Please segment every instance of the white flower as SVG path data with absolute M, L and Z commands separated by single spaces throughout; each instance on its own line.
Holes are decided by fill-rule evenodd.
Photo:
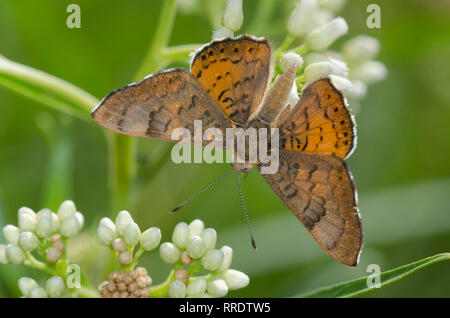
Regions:
M 76 212 L 75 215 L 76 219 L 77 217 L 78 222 L 80 225 L 80 230 L 83 227 L 84 223 L 84 217 L 82 213 L 80 212 Z
M 310 19 L 310 26 L 309 30 L 312 30 L 318 27 L 327 23 L 332 20 L 334 16 L 333 15 L 330 11 L 326 10 L 318 9 L 313 12 Z
M 206 251 L 206 246 L 202 238 L 198 236 L 195 236 L 191 238 L 186 247 L 186 251 L 189 257 L 190 257 L 194 259 L 202 257 Z
M 232 261 L 233 251 L 231 247 L 227 246 L 223 246 L 220 250 L 223 254 L 224 256 L 223 261 L 221 265 L 218 270 L 220 272 L 225 272 L 230 266 Z
M 56 247 L 54 246 L 50 246 L 50 247 L 46 249 L 46 258 L 48 262 L 55 263 L 59 260 L 62 254 L 62 251 Z
M 330 62 L 316 62 L 318 63 L 314 63 L 307 66 L 304 71 L 304 75 L 306 79 L 306 83 L 311 83 L 322 78 L 328 77 L 332 72 L 333 68 Z
M 110 245 L 116 236 L 116 227 L 114 223 L 109 218 L 105 217 L 101 219 L 99 226 L 97 229 L 97 235 L 99 240 L 101 244 L 108 245 L 106 246 Z
M 195 236 L 201 236 L 203 232 L 205 227 L 203 221 L 199 220 L 201 219 L 195 219 L 197 220 L 193 220 L 189 225 L 189 238 L 191 238 Z
M 44 210 L 39 212 L 37 217 L 36 230 L 35 228 L 36 233 L 39 237 L 44 238 L 48 237 L 53 231 L 54 226 L 53 223 L 53 216 L 51 211 L 47 209 Z
M 130 264 L 132 261 L 133 257 L 131 251 L 127 250 L 119 252 L 118 256 L 118 260 L 120 264 L 125 265 Z
M 213 279 L 208 282 L 207 286 L 207 290 L 208 294 L 214 297 L 224 297 L 228 292 L 228 287 L 226 283 L 223 279 Z
M 206 228 L 202 234 L 202 238 L 205 244 L 206 249 L 209 250 L 214 249 L 216 244 L 217 236 L 215 229 L 211 228 Z
M 141 232 L 138 226 L 135 222 L 132 222 L 127 225 L 125 229 L 124 240 L 127 244 L 131 246 L 135 246 L 140 240 L 141 236 Z
M 53 212 L 52 213 L 52 232 L 57 232 L 59 228 L 60 222 L 60 220 L 57 214 Z
M 187 246 L 189 239 L 189 226 L 184 222 L 179 222 L 175 227 L 172 236 L 172 240 L 174 244 L 180 248 L 184 248 Z
M 184 283 L 179 280 L 175 280 L 169 284 L 167 293 L 170 298 L 184 298 L 186 293 L 186 287 Z
M 286 72 L 293 64 L 297 70 L 302 66 L 304 62 L 302 57 L 294 52 L 290 52 L 283 55 L 280 60 L 279 65 L 282 72 Z
M 144 250 L 149 251 L 154 249 L 159 245 L 161 238 L 161 232 L 159 228 L 155 227 L 151 227 L 142 233 L 141 240 L 141 245 Z
M 334 75 L 333 74 L 329 76 L 332 82 L 336 88 L 346 93 L 351 91 L 353 86 L 352 82 L 349 80 L 343 77 Z
M 299 100 L 297 88 L 297 84 L 294 82 L 288 96 L 286 101 L 286 105 L 290 105 L 291 107 L 295 105 L 298 101 Z
M 0 264 L 4 264 L 4 265 L 8 264 L 8 260 L 6 255 L 6 251 L 7 245 L 3 244 L 0 244 Z
M 56 298 L 62 296 L 65 290 L 65 286 L 64 281 L 60 276 L 54 276 L 50 278 L 49 278 L 46 283 L 46 290 L 48 294 L 49 297 Z
M 40 243 L 39 240 L 35 234 L 31 232 L 27 231 L 21 233 L 19 239 L 19 245 L 23 250 L 28 251 L 32 251 L 38 248 Z
M 128 211 L 122 210 L 124 211 L 120 211 L 115 220 L 115 224 L 117 229 L 117 231 L 120 235 L 124 235 L 126 226 L 130 223 L 134 221 Z
M 332 68 L 332 74 L 343 77 L 347 77 L 348 75 L 349 69 L 347 65 L 344 61 L 330 57 L 329 56 L 328 60 L 331 64 Z
M 70 200 L 67 200 L 63 202 L 62 203 L 58 209 L 57 214 L 61 222 L 73 216 L 77 212 L 76 209 L 74 202 Z
M 40 287 L 37 287 L 32 290 L 31 291 L 29 295 L 30 298 L 46 298 L 48 297 L 47 293 L 44 288 Z
M 23 295 L 27 297 L 29 296 L 31 291 L 34 289 L 39 287 L 37 283 L 34 279 L 27 277 L 21 277 L 18 282 L 18 287 L 22 294 Z
M 127 247 L 126 244 L 122 238 L 115 238 L 112 242 L 112 244 L 111 244 L 114 250 L 118 251 L 118 252 L 126 250 Z
M 361 99 L 365 97 L 367 93 L 367 85 L 361 81 L 355 80 L 356 81 L 352 81 L 352 89 L 349 93 L 348 91 L 348 96 L 357 99 Z
M 308 31 L 310 24 L 312 14 L 317 10 L 317 0 L 301 0 L 296 3 L 296 6 L 289 18 L 287 25 L 287 29 L 289 33 L 294 36 L 299 37 L 305 35 Z
M 319 62 L 327 62 L 329 61 L 327 56 L 322 53 L 313 52 L 308 54 L 305 57 L 305 62 L 307 65 Z
M 331 11 L 335 13 L 336 13 L 342 9 L 346 2 L 346 0 L 318 0 L 319 4 L 320 7 Z
M 68 237 L 72 237 L 74 236 L 80 231 L 81 227 L 77 217 L 74 214 L 70 217 L 62 220 L 62 222 L 60 226 L 60 233 L 64 236 Z
M 14 264 L 19 264 L 23 263 L 25 259 L 25 255 L 23 251 L 18 245 L 14 244 L 8 244 L 8 245 L 5 252 L 8 262 Z
M 29 208 L 25 207 L 21 207 L 18 211 L 18 226 L 21 232 L 22 231 L 33 231 L 35 230 L 36 222 L 36 214 L 34 211 Z
M 169 242 L 166 242 L 160 245 L 160 253 L 161 259 L 165 262 L 169 264 L 172 264 L 176 262 L 180 259 L 181 255 L 181 253 L 179 249 L 173 244 Z
M 229 29 L 233 31 L 236 31 L 240 29 L 242 25 L 244 17 L 243 14 L 242 4 L 242 0 L 227 0 L 227 2 L 223 18 L 223 25 Z
M 320 51 L 326 50 L 328 48 L 340 37 L 344 35 L 348 32 L 348 26 L 346 21 L 342 18 L 338 17 L 323 25 L 311 31 L 309 35 L 307 36 L 306 43 L 309 48 L 313 50 Z
M 5 225 L 7 226 L 3 227 L 3 234 L 7 243 L 12 244 L 18 244 L 20 233 L 19 228 L 13 225 Z
M 221 27 L 219 28 L 213 32 L 212 38 L 213 40 L 217 40 L 230 37 L 233 37 L 233 32 L 227 28 L 225 27 Z
M 378 40 L 372 37 L 364 35 L 360 35 L 351 39 L 344 44 L 342 48 L 342 52 L 345 58 L 348 62 L 357 63 L 375 58 L 378 54 L 380 50 L 380 44 Z
M 248 286 L 249 282 L 249 277 L 244 273 L 236 270 L 230 269 L 228 269 L 222 276 L 222 277 L 225 281 L 230 291 L 231 290 L 236 290 Z
M 382 63 L 378 61 L 366 61 L 356 67 L 352 68 L 351 73 L 351 78 L 357 80 L 361 81 L 367 84 L 370 84 L 381 81 L 385 79 L 387 75 L 387 70 L 386 66 Z
M 208 250 L 205 254 L 201 259 L 201 263 L 204 268 L 211 271 L 215 270 L 221 266 L 223 262 L 224 255 L 222 251 L 218 250 Z
M 197 278 L 187 286 L 186 295 L 187 297 L 198 298 L 202 297 L 205 293 L 207 285 L 207 283 L 206 279 L 202 278 Z

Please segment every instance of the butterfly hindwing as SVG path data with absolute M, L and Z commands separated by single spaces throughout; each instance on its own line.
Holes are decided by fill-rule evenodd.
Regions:
M 201 120 L 203 131 L 208 128 L 219 128 L 224 134 L 226 127 L 230 126 L 223 114 L 205 90 L 194 76 L 185 70 L 181 69 L 171 69 L 166 71 L 159 72 L 151 75 L 139 82 L 114 91 L 104 98 L 91 114 L 94 120 L 102 126 L 115 132 L 132 136 L 147 137 L 171 141 L 171 133 L 176 128 L 187 128 L 193 137 L 194 129 L 194 120 Z
M 281 152 L 279 169 L 277 173 L 263 175 L 266 181 L 287 206 L 297 217 L 325 252 L 339 262 L 349 266 L 356 266 L 363 243 L 363 236 L 361 223 L 357 208 L 357 196 L 352 178 L 345 164 L 341 159 L 331 156 Z
M 305 87 L 299 101 L 288 114 L 282 114 L 283 121 L 279 123 L 280 133 L 280 143 L 281 149 L 291 152 L 299 152 L 313 154 L 333 155 L 342 158 L 348 157 L 351 153 L 355 145 L 356 139 L 355 127 L 351 116 L 345 104 L 345 101 L 340 91 L 335 88 L 329 79 L 321 79 Z
M 239 126 L 245 126 L 250 115 L 255 111 L 262 101 L 268 83 L 270 70 L 271 56 L 270 47 L 266 39 L 259 39 L 246 35 L 235 38 L 229 38 L 221 40 L 217 40 L 203 47 L 200 51 L 195 54 L 191 66 L 191 71 L 226 115 L 227 118 Z

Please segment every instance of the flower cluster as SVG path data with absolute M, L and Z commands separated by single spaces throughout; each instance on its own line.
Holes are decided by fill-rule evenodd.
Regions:
M 3 227 L 3 232 L 7 245 L 0 244 L 0 263 L 5 264 L 21 264 L 25 262 L 33 262 L 34 259 L 31 253 L 34 252 L 39 255 L 48 263 L 55 263 L 59 261 L 64 251 L 67 238 L 72 237 L 79 233 L 84 223 L 84 218 L 82 214 L 76 210 L 75 204 L 72 201 L 68 200 L 62 203 L 56 213 L 48 209 L 43 209 L 35 213 L 31 208 L 23 207 L 18 210 L 18 226 L 9 224 Z
M 149 288 L 152 282 L 152 281 L 145 268 L 139 267 L 134 270 L 127 272 L 122 271 L 118 272 L 114 272 L 109 275 L 108 280 L 101 284 L 98 289 L 102 297 L 107 298 L 148 298 L 150 292 Z
M 48 298 L 46 297 L 54 298 L 58 298 L 63 296 L 66 290 L 65 284 L 63 278 L 59 276 L 52 276 L 46 281 L 45 288 L 39 286 L 37 282 L 33 279 L 28 277 L 23 277 L 19 279 L 18 284 L 20 290 L 23 296 L 27 298 Z
M 173 273 L 173 277 L 168 286 L 167 293 L 169 297 L 177 298 L 184 297 L 223 297 L 227 294 L 229 290 L 234 290 L 242 288 L 249 284 L 249 279 L 247 275 L 237 270 L 229 269 L 232 260 L 233 250 L 228 246 L 224 246 L 219 249 L 215 248 L 217 238 L 217 234 L 215 230 L 211 228 L 205 228 L 204 223 L 200 220 L 194 220 L 189 225 L 184 222 L 178 223 L 175 228 L 172 237 L 172 242 L 166 242 L 160 245 L 160 256 L 166 263 L 173 264 L 175 268 Z M 192 276 L 202 270 L 206 270 L 210 272 L 209 274 L 199 277 Z

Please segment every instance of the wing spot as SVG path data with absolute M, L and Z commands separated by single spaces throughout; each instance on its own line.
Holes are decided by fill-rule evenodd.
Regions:
M 224 53 L 225 49 L 224 51 L 224 48 L 221 48 L 220 51 L 220 53 Z
M 201 59 L 202 57 L 202 60 L 206 60 L 206 55 L 202 55 Z
M 344 125 L 345 124 L 345 120 L 341 120 L 340 123 L 340 125 Z
M 335 113 L 338 112 L 339 108 L 337 106 L 334 110 Z
M 235 47 L 233 51 L 234 53 L 238 53 L 239 51 L 238 47 Z

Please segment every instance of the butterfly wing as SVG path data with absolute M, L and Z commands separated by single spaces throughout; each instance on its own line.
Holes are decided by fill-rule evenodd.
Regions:
M 226 115 L 226 117 L 239 126 L 245 126 L 249 117 L 257 108 L 260 104 L 263 98 L 269 78 L 271 58 L 270 46 L 266 39 L 259 39 L 246 35 L 235 38 L 231 38 L 215 41 L 205 46 L 195 54 L 191 66 L 191 71 Z
M 350 155 L 356 143 L 356 137 L 355 126 L 351 116 L 345 104 L 345 101 L 340 91 L 335 88 L 329 79 L 320 79 L 305 88 L 299 101 L 288 113 L 281 114 L 279 122 L 276 126 L 280 128 L 280 146 L 282 150 L 293 152 L 298 152 L 314 154 L 333 155 L 340 158 L 345 158 Z
M 114 91 L 104 98 L 92 112 L 92 116 L 96 122 L 102 126 L 115 132 L 131 136 L 148 137 L 171 141 L 171 132 L 177 128 L 187 128 L 192 136 L 194 132 L 194 120 L 201 120 L 203 131 L 209 128 L 219 128 L 225 135 L 225 128 L 230 125 L 225 119 L 224 115 L 196 78 L 190 73 L 183 69 L 171 69 L 150 75 L 139 82 Z
M 274 191 L 301 222 L 325 252 L 338 262 L 348 266 L 356 266 L 363 243 L 363 235 L 361 223 L 357 207 L 357 196 L 352 177 L 342 159 L 326 155 L 317 155 L 298 153 L 281 152 L 278 172 L 274 174 L 263 174 L 264 178 Z

